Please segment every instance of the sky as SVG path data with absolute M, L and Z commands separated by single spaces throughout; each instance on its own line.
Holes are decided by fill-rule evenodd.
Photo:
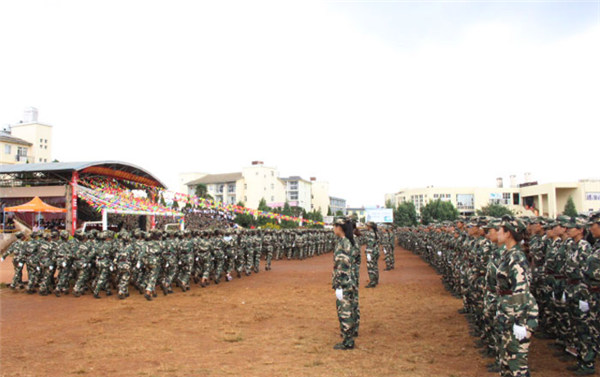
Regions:
M 345 198 L 350 206 L 384 205 L 384 194 L 417 187 L 495 186 L 496 178 L 515 174 L 520 183 L 527 171 L 540 183 L 600 178 L 597 162 L 600 131 L 600 1 L 203 1 L 44 1 L 0 1 L 0 128 L 21 121 L 25 107 L 37 107 L 40 122 L 53 125 L 53 157 L 61 161 L 120 160 L 144 167 L 173 189 L 179 188 L 179 172 L 225 173 L 239 171 L 256 159 L 278 168 L 282 177 L 296 175 L 330 182 L 330 196 Z

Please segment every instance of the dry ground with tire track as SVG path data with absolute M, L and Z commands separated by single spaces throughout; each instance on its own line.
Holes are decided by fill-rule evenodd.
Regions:
M 491 360 L 483 359 L 473 345 L 464 317 L 457 313 L 462 303 L 444 290 L 438 275 L 415 255 L 396 247 L 396 270 L 381 272 L 380 285 L 374 289 L 363 288 L 368 278 L 362 265 L 360 298 L 362 321 L 355 350 L 338 352 L 331 347 L 339 341 L 339 327 L 335 311 L 335 296 L 331 286 L 332 255 L 328 254 L 302 261 L 275 261 L 272 270 L 202 289 L 196 286 L 186 293 L 180 292 L 148 302 L 135 291 L 128 300 L 119 300 L 114 296 L 96 300 L 89 294 L 78 298 L 31 295 L 0 288 L 0 375 L 5 376 L 356 376 L 466 377 L 495 375 L 487 372 L 485 366 Z M 564 364 L 554 358 L 546 343 L 536 339 L 532 345 L 531 363 L 533 376 L 555 377 L 567 375 Z M 10 259 L 1 264 L 0 282 L 9 283 L 12 275 Z

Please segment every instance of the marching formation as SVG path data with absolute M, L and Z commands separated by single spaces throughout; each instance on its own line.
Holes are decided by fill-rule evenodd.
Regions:
M 460 313 L 466 314 L 483 355 L 495 358 L 495 362 L 489 365 L 489 371 L 499 371 L 502 376 L 529 376 L 528 350 L 532 334 L 537 329 L 536 336 L 555 339 L 552 345 L 558 349 L 557 355 L 561 360 L 574 362 L 568 369 L 576 375 L 589 375 L 595 373 L 595 360 L 599 345 L 599 333 L 598 312 L 600 304 L 600 213 L 596 213 L 588 218 L 560 216 L 556 219 L 536 218 L 515 219 L 509 216 L 500 219 L 477 218 L 414 228 L 402 228 L 399 233 L 399 244 L 406 249 L 415 252 L 442 274 L 445 287 L 456 296 L 462 298 L 464 306 Z
M 286 230 L 256 229 L 247 230 L 226 230 L 144 231 L 136 230 L 131 234 L 123 230 L 118 233 L 107 231 L 76 232 L 74 237 L 70 237 L 68 231 L 54 232 L 32 232 L 30 240 L 25 240 L 22 231 L 16 234 L 17 239 L 2 256 L 2 262 L 9 254 L 13 257 L 14 275 L 10 288 L 15 289 L 24 289 L 32 295 L 38 287 L 40 295 L 47 295 L 53 292 L 57 297 L 72 292 L 77 298 L 89 291 L 98 299 L 102 291 L 109 297 L 113 289 L 117 289 L 119 298 L 124 299 L 129 296 L 130 284 L 150 301 L 157 296 L 156 287 L 160 286 L 165 296 L 173 292 L 173 284 L 185 292 L 189 290 L 192 281 L 204 288 L 212 282 L 219 284 L 221 280 L 232 281 L 234 273 L 239 278 L 259 272 L 260 260 L 264 259 L 266 272 L 271 270 L 272 259 L 303 259 L 331 251 L 333 247 L 334 236 L 329 231 L 304 229 Z M 28 282 L 23 281 L 23 270 L 27 270 Z

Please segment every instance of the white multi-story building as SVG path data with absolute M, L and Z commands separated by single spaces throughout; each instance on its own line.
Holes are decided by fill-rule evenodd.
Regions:
M 23 120 L 19 124 L 9 125 L 7 129 L 0 133 L 0 163 L 5 164 L 32 163 L 43 163 L 52 162 L 52 126 L 38 121 L 38 109 L 29 106 L 25 111 Z
M 530 181 L 530 176 L 528 175 L 524 184 L 516 185 L 515 176 L 511 176 L 511 187 L 503 187 L 502 179 L 498 179 L 496 187 L 483 188 L 479 187 L 463 187 L 459 188 L 439 187 L 413 188 L 401 190 L 394 194 L 385 194 L 385 201 L 390 200 L 394 206 L 404 202 L 413 202 L 418 213 L 423 206 L 432 201 L 439 200 L 451 202 L 462 215 L 472 215 L 485 206 L 492 204 L 501 204 L 507 206 L 518 216 L 527 216 L 538 215 L 553 218 L 562 213 L 569 197 L 572 197 L 578 212 L 585 213 L 600 210 L 600 180 L 581 180 L 577 182 L 540 184 Z
M 317 181 L 315 177 L 307 181 L 299 176 L 281 178 L 277 169 L 265 166 L 262 161 L 253 161 L 251 166 L 243 168 L 241 172 L 223 174 L 185 173 L 180 175 L 181 191 L 194 196 L 198 184 L 206 185 L 208 193 L 217 201 L 229 204 L 236 204 L 242 201 L 247 208 L 257 208 L 263 198 L 269 207 L 276 208 L 283 207 L 286 202 L 291 206 L 301 207 L 306 211 L 319 210 L 325 217 L 329 206 L 329 183 Z

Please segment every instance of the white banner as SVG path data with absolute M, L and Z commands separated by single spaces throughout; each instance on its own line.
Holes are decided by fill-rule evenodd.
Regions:
M 371 221 L 377 223 L 393 223 L 393 209 L 384 208 L 382 209 L 366 209 L 366 220 L 367 222 Z

